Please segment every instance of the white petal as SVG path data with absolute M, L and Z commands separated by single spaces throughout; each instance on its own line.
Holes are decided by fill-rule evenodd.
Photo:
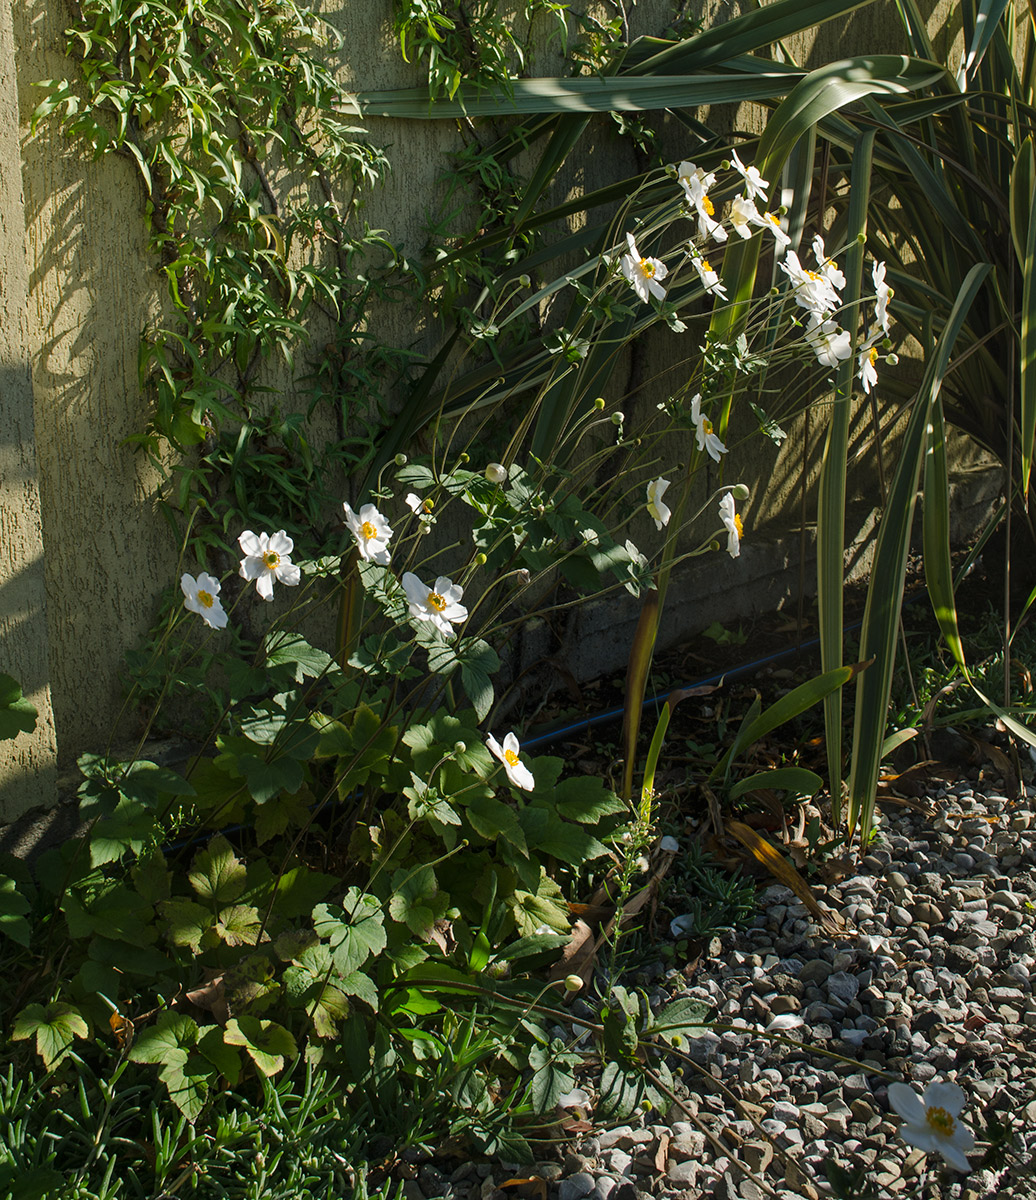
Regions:
M 956 1083 L 949 1081 L 933 1081 L 928 1086 L 924 1094 L 923 1105 L 926 1110 L 937 1107 L 943 1109 L 952 1117 L 956 1117 L 963 1108 L 965 1101 L 965 1095 L 962 1089 Z
M 588 1105 L 590 1098 L 587 1092 L 580 1088 L 575 1088 L 558 1098 L 557 1105 L 560 1108 L 565 1108 L 584 1107 Z
M 283 563 L 274 570 L 278 581 L 287 586 L 297 586 L 300 581 L 300 570 L 299 566 L 289 563 Z
M 266 601 L 272 601 L 274 586 L 273 577 L 273 573 L 267 570 L 263 570 L 256 578 L 256 589 L 259 595 Z
M 890 1085 L 888 1089 L 888 1100 L 894 1111 L 912 1125 L 924 1125 L 926 1121 L 925 1107 L 920 1098 L 912 1088 L 905 1084 L 897 1082 Z
M 293 540 L 287 536 L 285 530 L 280 530 L 273 534 L 269 539 L 268 549 L 282 557 L 289 556 L 292 552 L 294 547 Z
M 250 557 L 257 556 L 261 556 L 265 549 L 261 538 L 250 530 L 247 530 L 239 536 L 238 541 L 239 547 L 245 555 Z

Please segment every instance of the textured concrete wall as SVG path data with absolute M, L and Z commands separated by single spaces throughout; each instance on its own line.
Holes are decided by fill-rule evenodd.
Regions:
M 45 594 L 43 540 L 33 401 L 26 333 L 27 272 L 24 251 L 25 228 L 18 137 L 18 116 L 14 68 L 15 50 L 10 5 L 0 3 L 0 671 L 15 676 L 39 714 L 35 733 L 0 743 L 0 816 L 13 816 L 33 806 L 52 801 L 56 777 L 56 740 L 50 681 L 48 608 Z
M 146 247 L 142 191 L 130 162 L 114 159 L 93 163 L 48 124 L 29 137 L 28 120 L 39 98 L 34 82 L 75 73 L 64 53 L 64 31 L 74 20 L 68 0 L 18 0 L 0 7 L 0 270 L 5 312 L 0 348 L 0 483 L 4 511 L 0 531 L 0 669 L 22 674 L 33 700 L 45 712 L 38 737 L 0 767 L 0 819 L 44 798 L 52 777 L 55 733 L 65 767 L 83 750 L 105 746 L 121 701 L 123 652 L 138 642 L 153 618 L 157 593 L 174 581 L 177 549 L 156 508 L 160 477 L 122 440 L 144 428 L 147 416 L 137 383 L 137 353 L 142 326 L 159 311 L 161 285 Z M 370 122 L 371 137 L 387 146 L 394 170 L 362 215 L 413 254 L 421 250 L 425 217 L 448 151 L 464 141 L 455 123 Z M 419 76 L 391 44 L 391 0 L 332 0 L 323 8 L 346 37 L 342 68 L 345 85 L 367 90 L 414 85 Z M 885 0 L 788 49 L 808 67 L 857 49 L 892 50 L 901 46 L 893 0 Z M 775 465 L 772 452 L 760 446 L 743 465 L 748 481 L 778 481 L 775 495 L 793 511 L 784 524 L 798 521 L 795 480 L 803 438 L 792 441 Z M 603 119 L 579 173 L 558 182 L 561 188 L 591 187 L 616 174 L 615 153 L 627 155 L 629 173 L 637 166 L 628 147 L 618 148 Z M 435 338 L 399 309 L 373 317 L 373 328 L 388 342 L 427 350 Z M 633 33 L 657 33 L 665 27 L 669 0 L 643 0 L 629 9 Z M 735 13 L 739 5 L 709 1 L 701 7 L 707 24 Z M 933 33 L 955 9 L 949 0 L 930 8 Z M 731 112 L 734 127 L 751 129 L 754 116 Z M 18 209 L 19 128 L 24 215 Z M 20 114 L 12 112 L 15 70 Z M 756 517 L 778 521 L 769 504 Z M 273 374 L 269 382 L 288 387 L 288 381 Z
M 143 428 L 147 418 L 137 384 L 137 354 L 142 327 L 154 308 L 155 271 L 145 247 L 141 191 L 130 163 L 113 159 L 94 163 L 72 148 L 51 123 L 29 137 L 28 121 L 41 96 L 36 81 L 69 74 L 64 32 L 74 20 L 67 5 L 49 0 L 18 0 L 13 6 L 25 205 L 25 258 L 28 270 L 27 345 L 31 361 L 44 544 L 51 687 L 60 754 L 65 766 L 84 749 L 104 746 L 120 704 L 122 657 L 151 623 L 153 598 L 171 575 L 169 539 L 154 511 L 156 474 L 122 441 Z

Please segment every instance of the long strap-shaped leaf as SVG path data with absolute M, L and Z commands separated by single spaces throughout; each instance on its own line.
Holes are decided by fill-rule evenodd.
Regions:
M 974 692 L 985 705 L 996 714 L 1014 734 L 1030 745 L 1036 746 L 1036 734 L 1018 721 L 1007 711 L 984 694 L 977 686 L 967 666 L 957 621 L 949 533 L 949 493 L 945 430 L 941 409 L 941 401 L 937 400 L 933 408 L 932 426 L 925 461 L 923 533 L 924 537 L 924 559 L 927 588 L 941 632 L 958 666 Z
M 1028 509 L 1029 487 L 1033 456 L 1034 438 L 1036 434 L 1036 189 L 1030 195 L 1027 217 L 1028 225 L 1025 237 L 1025 253 L 1022 265 L 1022 301 L 1020 335 L 1020 376 L 1019 380 L 1021 469 L 1020 488 L 1024 506 Z M 1027 142 L 1029 159 L 1032 155 L 1032 142 Z M 1021 239 L 1014 234 L 1016 245 Z M 1012 202 L 1015 190 L 1012 185 Z
M 779 0 L 775 3 L 763 5 L 732 20 L 717 23 L 701 33 L 674 45 L 670 45 L 631 67 L 631 71 L 638 73 L 667 74 L 680 70 L 700 69 L 727 61 L 735 56 L 753 52 L 794 34 L 847 14 L 867 4 L 872 0 Z M 636 42 L 627 56 L 627 61 L 638 58 Z
M 426 89 L 417 88 L 348 94 L 346 103 L 361 116 L 399 118 L 414 120 L 454 120 L 462 118 L 497 117 L 536 114 L 581 114 L 616 111 L 645 111 L 669 108 L 692 108 L 707 104 L 769 99 L 789 93 L 796 83 L 797 74 L 780 71 L 746 77 L 742 74 L 696 74 L 632 77 L 628 75 L 533 78 L 511 80 L 506 87 L 457 92 L 453 100 L 430 99 Z
M 832 691 L 841 687 L 850 680 L 868 664 L 860 663 L 826 672 L 796 687 L 763 711 L 752 714 L 742 725 L 731 747 L 710 773 L 709 781 L 726 779 L 735 757 L 774 729 L 816 704 Z
M 820 475 L 817 529 L 817 576 L 822 668 L 827 671 L 843 665 L 844 524 L 849 435 L 851 421 L 855 360 L 852 356 L 840 365 Z M 841 320 L 855 344 L 863 270 L 864 248 L 870 192 L 869 188 L 875 131 L 871 130 L 860 139 L 853 156 L 847 238 L 851 242 L 846 264 L 846 285 L 843 295 L 847 311 Z M 842 821 L 842 693 L 839 688 L 824 699 L 826 745 L 833 820 L 837 829 Z
M 962 91 L 966 88 L 968 79 L 976 71 L 984 56 L 987 48 L 995 33 L 1000 21 L 1008 7 L 1010 0 L 981 0 L 975 20 L 973 34 L 967 53 L 962 63 L 957 79 Z
M 862 674 L 857 684 L 853 759 L 850 783 L 848 822 L 850 836 L 858 830 L 862 845 L 871 835 L 879 765 L 887 715 L 910 536 L 922 459 L 928 444 L 933 408 L 949 365 L 954 344 L 973 301 L 991 268 L 988 263 L 978 263 L 969 270 L 929 361 L 910 416 L 879 531 L 861 633 L 861 657 L 874 658 L 874 666 Z

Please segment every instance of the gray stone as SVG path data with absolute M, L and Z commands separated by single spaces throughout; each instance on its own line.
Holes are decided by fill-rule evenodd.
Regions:
M 856 977 L 844 971 L 832 973 L 826 980 L 826 987 L 829 995 L 843 1004 L 848 1004 L 856 999 L 859 989 L 859 983 Z
M 558 1189 L 558 1200 L 582 1200 L 595 1190 L 595 1180 L 589 1173 L 581 1172 L 560 1181 Z
M 666 1177 L 670 1183 L 677 1186 L 690 1187 L 696 1183 L 700 1165 L 697 1159 L 690 1159 L 678 1162 L 670 1162 L 667 1168 Z

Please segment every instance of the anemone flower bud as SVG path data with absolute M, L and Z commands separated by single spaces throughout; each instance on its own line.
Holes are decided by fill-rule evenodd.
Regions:
M 505 482 L 508 476 L 506 467 L 502 464 L 495 462 L 490 462 L 486 467 L 484 473 L 487 480 L 494 484 L 501 484 Z
M 583 986 L 583 979 L 577 974 L 571 974 L 566 977 L 564 981 L 566 988 L 569 992 L 577 992 L 581 990 Z

